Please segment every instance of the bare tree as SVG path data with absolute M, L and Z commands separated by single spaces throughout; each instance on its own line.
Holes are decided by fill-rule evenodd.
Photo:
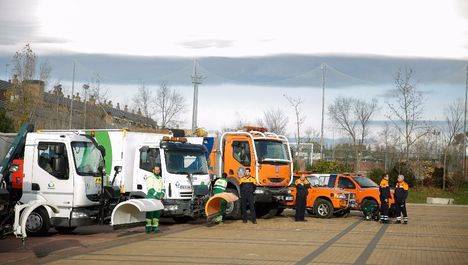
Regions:
M 30 44 L 26 44 L 21 50 L 17 51 L 13 57 L 13 72 L 16 76 L 20 82 L 27 80 L 31 80 L 35 77 L 36 63 L 37 57 L 31 48 Z
M 351 138 L 353 146 L 355 158 L 355 171 L 358 172 L 362 153 L 362 149 L 368 134 L 368 128 L 370 120 L 377 109 L 377 101 L 374 99 L 368 102 L 366 101 L 349 97 L 337 97 L 332 104 L 328 107 L 329 114 L 333 122 L 347 134 Z
M 271 132 L 281 135 L 285 135 L 288 123 L 288 118 L 283 111 L 279 108 L 273 109 L 274 108 L 264 111 L 263 115 L 263 119 L 260 120 L 261 124 L 267 128 Z
M 134 104 L 137 109 L 139 108 L 144 116 L 148 118 L 150 118 L 153 114 L 152 107 L 153 99 L 152 92 L 147 88 L 143 82 L 144 81 L 140 81 L 140 86 L 139 86 L 137 94 L 134 96 L 133 101 Z
M 163 128 L 175 126 L 179 126 L 181 122 L 179 119 L 181 114 L 186 107 L 184 98 L 178 91 L 167 86 L 167 84 L 163 82 L 157 92 L 155 99 L 155 103 L 157 114 L 160 118 L 158 124 Z
M 51 74 L 52 69 L 47 59 L 46 61 L 42 62 L 39 69 L 39 79 L 44 82 L 44 87 L 47 88 Z
M 445 142 L 444 153 L 444 166 L 443 183 L 442 187 L 445 191 L 446 185 L 446 181 L 448 173 L 448 164 L 447 159 L 451 146 L 454 141 L 455 137 L 462 132 L 464 115 L 464 107 L 461 101 L 458 100 L 448 105 L 445 111 L 446 119 L 446 130 L 444 130 L 444 138 Z
M 308 127 L 305 131 L 304 133 L 306 137 L 305 140 L 305 142 L 310 143 L 318 141 L 320 134 L 320 132 L 319 131 L 314 129 L 310 127 Z
M 108 95 L 108 89 L 102 87 L 101 82 L 101 77 L 99 73 L 94 73 L 93 77 L 92 78 L 92 82 L 90 88 L 90 96 L 92 96 L 96 102 L 97 103 L 103 105 L 107 103 Z
M 416 87 L 416 83 L 413 76 L 414 72 L 411 68 L 406 68 L 403 72 L 400 68 L 395 75 L 394 81 L 395 89 L 391 94 L 391 101 L 387 102 L 390 112 L 387 116 L 405 141 L 404 146 L 405 159 L 409 162 L 411 148 L 416 141 L 428 133 L 427 127 L 425 125 L 422 120 L 422 116 L 424 109 L 424 96 Z
M 302 112 L 302 105 L 304 101 L 301 97 L 292 97 L 287 95 L 283 95 L 286 99 L 292 108 L 294 109 L 296 121 L 296 136 L 297 148 L 296 152 L 297 154 L 300 150 L 301 135 L 301 127 L 302 125 L 305 121 L 306 117 Z

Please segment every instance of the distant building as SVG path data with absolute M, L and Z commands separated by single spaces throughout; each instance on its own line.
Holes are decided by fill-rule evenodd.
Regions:
M 31 121 L 35 123 L 36 128 L 45 129 L 64 129 L 69 127 L 70 111 L 71 100 L 70 95 L 65 96 L 61 85 L 57 85 L 49 92 L 44 91 L 44 82 L 37 80 L 28 80 L 20 83 L 16 80 L 10 81 L 6 81 L 0 80 L 0 107 L 5 109 L 8 116 L 14 120 L 16 129 L 25 121 Z M 115 108 L 110 101 L 103 103 L 98 103 L 91 95 L 85 103 L 77 92 L 73 97 L 73 128 L 125 128 L 145 130 L 153 130 L 157 128 L 156 122 L 152 119 L 144 116 L 139 112 L 135 113 L 128 111 L 127 105 L 122 111 L 118 102 Z M 25 95 L 26 93 L 27 97 L 21 97 Z M 85 119 L 85 111 L 86 113 L 86 122 Z

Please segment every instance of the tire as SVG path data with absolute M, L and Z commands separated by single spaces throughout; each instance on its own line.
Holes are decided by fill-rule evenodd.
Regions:
M 317 217 L 325 219 L 331 218 L 333 215 L 334 209 L 332 203 L 327 200 L 323 199 L 317 199 L 314 204 L 314 210 Z
M 254 205 L 256 206 L 255 210 L 257 218 L 269 219 L 275 217 L 278 211 L 278 205 L 271 203 L 263 203 L 262 204 L 258 204 Z
M 285 208 L 278 208 L 276 214 L 276 216 L 281 216 L 284 211 Z
M 174 221 L 178 223 L 186 223 L 195 219 L 189 216 L 179 216 L 177 217 L 173 217 Z
M 69 234 L 73 232 L 76 228 L 77 227 L 54 227 L 56 231 L 60 234 Z
M 27 234 L 34 235 L 47 234 L 50 228 L 50 219 L 48 213 L 46 209 L 42 207 L 40 207 L 36 209 L 28 216 L 26 223 L 26 230 Z
M 225 215 L 226 219 L 232 219 L 236 220 L 241 219 L 241 203 L 239 195 L 236 188 L 227 188 L 226 191 L 227 192 L 231 193 L 239 197 L 239 200 L 236 201 L 232 203 L 228 203 L 226 209 L 226 213 Z

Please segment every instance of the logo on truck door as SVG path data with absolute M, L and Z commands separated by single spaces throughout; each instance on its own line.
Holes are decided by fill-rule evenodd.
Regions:
M 192 187 L 189 185 L 182 185 L 177 181 L 175 184 L 176 187 L 180 189 L 189 189 Z

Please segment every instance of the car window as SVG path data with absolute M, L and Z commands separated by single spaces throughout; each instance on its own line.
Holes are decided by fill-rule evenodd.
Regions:
M 155 166 L 158 165 L 160 166 L 161 162 L 160 159 L 160 155 L 159 148 L 146 148 L 148 149 L 144 149 L 140 150 L 140 169 L 142 169 L 149 172 L 152 172 Z
M 338 176 L 334 175 L 330 175 L 327 186 L 331 188 L 334 188 L 335 187 L 336 177 Z
M 339 182 L 338 184 L 339 188 L 348 189 L 355 189 L 355 185 L 349 178 L 345 177 L 341 177 L 339 178 Z

